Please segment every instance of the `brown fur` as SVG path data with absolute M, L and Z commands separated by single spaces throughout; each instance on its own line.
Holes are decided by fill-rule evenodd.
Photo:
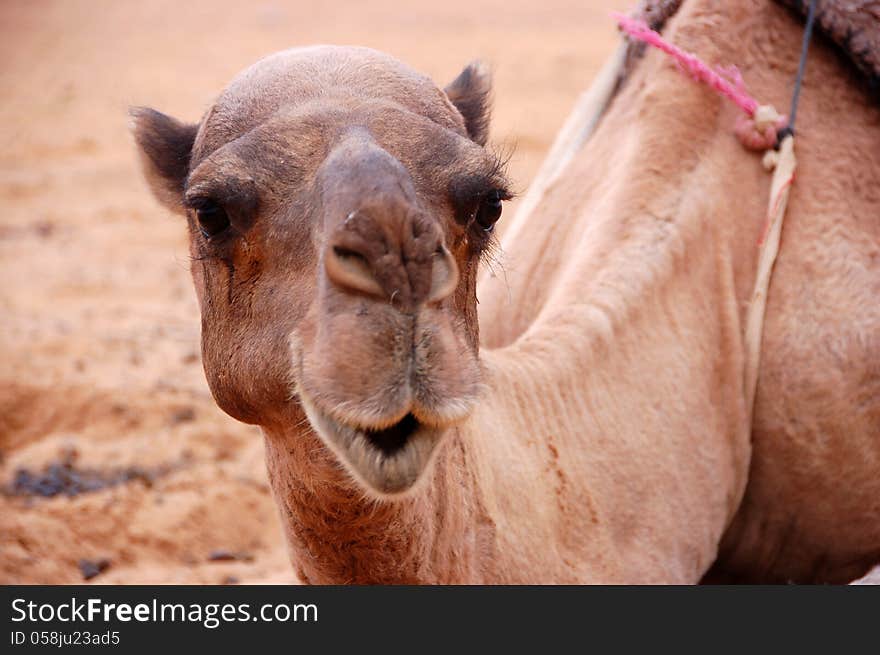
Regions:
M 875 91 L 880 90 L 880 4 L 875 0 L 818 0 L 816 4 L 816 29 L 830 38 L 863 74 L 867 76 L 870 85 Z M 776 0 L 789 7 L 806 17 L 811 0 Z
M 187 125 L 149 108 L 135 108 L 130 112 L 135 125 L 134 132 L 141 157 L 144 171 L 156 196 L 165 204 L 174 208 L 180 208 L 183 197 L 183 185 L 189 170 L 191 152 L 199 125 Z
M 476 62 L 467 66 L 456 79 L 445 88 L 445 92 L 462 116 L 469 135 L 475 142 L 484 146 L 488 140 L 489 132 L 491 97 L 491 82 L 490 77 L 483 64 Z
M 814 36 L 821 34 L 829 38 L 866 78 L 868 88 L 875 92 L 880 90 L 880 5 L 874 0 L 819 0 L 816 4 Z M 661 31 L 681 6 L 682 0 L 641 0 L 632 15 L 643 20 L 654 30 Z M 630 39 L 627 35 L 628 48 L 622 77 L 626 77 L 644 53 L 646 47 L 643 42 Z M 806 19 L 811 0 L 774 0 L 790 8 Z
M 364 49 L 317 48 L 283 52 L 247 70 L 229 86 L 200 124 L 182 202 L 194 208 L 207 195 L 230 206 L 230 237 L 206 243 L 188 209 L 207 376 L 219 405 L 235 417 L 264 426 L 270 478 L 300 578 L 312 582 L 697 582 L 721 552 L 718 569 L 750 579 L 840 580 L 856 577 L 877 557 L 880 435 L 880 314 L 869 300 L 877 294 L 877 181 L 880 174 L 880 119 L 829 54 L 817 48 L 804 91 L 799 173 L 769 303 L 755 421 L 750 426 L 743 391 L 743 323 L 769 181 L 755 156 L 742 150 L 731 135 L 734 112 L 657 56 L 646 56 L 589 142 L 557 181 L 527 226 L 515 223 L 504 237 L 509 284 L 487 275 L 480 288 L 484 349 L 477 351 L 476 273 L 488 237 L 472 221 L 487 190 L 504 185 L 493 158 L 481 147 L 470 108 L 392 59 Z M 788 94 L 801 30 L 781 9 L 754 1 L 691 0 L 672 22 L 672 39 L 714 63 L 738 63 L 757 96 L 777 103 Z M 457 288 L 436 302 L 422 302 L 431 258 L 406 272 L 409 233 L 422 219 L 455 260 Z M 365 262 L 360 279 L 329 276 L 322 257 L 353 206 L 367 208 L 351 246 Z M 395 424 L 406 411 L 420 421 L 399 459 L 368 446 L 365 434 Z M 389 246 L 388 272 L 377 265 L 379 235 Z M 398 306 L 388 293 L 392 286 L 408 289 Z M 845 122 L 833 115 L 840 103 L 850 109 Z

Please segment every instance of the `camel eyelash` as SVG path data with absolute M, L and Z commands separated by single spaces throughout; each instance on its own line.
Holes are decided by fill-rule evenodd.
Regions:
M 490 155 L 492 164 L 489 172 L 489 176 L 494 179 L 504 182 L 504 185 L 507 186 L 507 169 L 514 153 L 514 147 L 510 146 L 499 150 L 488 150 L 488 154 Z

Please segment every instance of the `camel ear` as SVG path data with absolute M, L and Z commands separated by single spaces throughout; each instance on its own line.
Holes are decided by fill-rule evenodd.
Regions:
M 167 207 L 180 213 L 183 209 L 183 195 L 184 187 L 189 171 L 191 153 L 199 124 L 186 124 L 150 108 L 138 107 L 130 110 L 133 123 L 133 133 L 140 152 L 140 156 L 145 176 L 156 198 Z
M 480 145 L 485 145 L 488 138 L 491 107 L 491 74 L 486 66 L 481 62 L 473 62 L 464 68 L 462 72 L 445 88 L 445 92 L 449 99 L 462 115 L 468 134 L 472 140 Z

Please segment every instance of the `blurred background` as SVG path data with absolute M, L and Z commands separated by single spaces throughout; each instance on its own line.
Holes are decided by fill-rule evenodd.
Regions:
M 407 2 L 376 0 L 323 2 L 115 0 L 4 0 L 0 5 L 0 288 L 0 583 L 294 583 L 266 478 L 260 430 L 237 423 L 215 407 L 203 377 L 199 349 L 199 315 L 188 271 L 188 257 L 183 220 L 160 208 L 146 189 L 128 131 L 127 106 L 148 105 L 187 121 L 196 122 L 225 84 L 240 70 L 266 54 L 292 46 L 319 43 L 366 45 L 388 52 L 445 85 L 473 58 L 485 59 L 495 72 L 495 107 L 491 141 L 513 152 L 509 174 L 523 193 L 579 93 L 586 88 L 619 39 L 608 13 L 632 4 L 618 0 L 458 0 Z

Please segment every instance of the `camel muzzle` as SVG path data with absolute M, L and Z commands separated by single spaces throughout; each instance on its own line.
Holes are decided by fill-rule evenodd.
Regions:
M 319 409 L 306 396 L 301 396 L 302 404 L 315 431 L 357 481 L 377 496 L 394 498 L 402 496 L 412 489 L 428 468 L 445 431 L 441 428 L 428 426 L 420 421 L 411 413 L 407 413 L 402 419 L 387 427 L 377 429 L 353 426 L 337 420 Z

